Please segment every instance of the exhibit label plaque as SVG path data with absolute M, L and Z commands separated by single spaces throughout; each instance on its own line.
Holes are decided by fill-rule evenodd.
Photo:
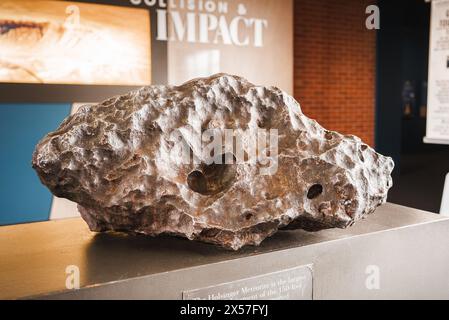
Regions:
M 183 300 L 312 300 L 313 284 L 312 265 L 305 265 L 293 268 L 249 278 L 237 280 L 232 282 L 219 284 L 209 287 L 185 291 L 183 293 Z

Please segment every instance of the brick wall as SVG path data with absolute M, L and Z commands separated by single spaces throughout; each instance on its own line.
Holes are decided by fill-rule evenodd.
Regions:
M 375 85 L 375 60 L 376 36 L 374 30 L 367 30 L 365 26 L 366 15 L 365 10 L 369 4 L 375 4 L 375 0 L 295 0 L 294 17 L 295 40 L 294 45 L 294 95 L 301 105 L 303 112 L 310 117 L 315 119 L 326 128 L 344 133 L 355 134 L 370 145 L 374 145 Z

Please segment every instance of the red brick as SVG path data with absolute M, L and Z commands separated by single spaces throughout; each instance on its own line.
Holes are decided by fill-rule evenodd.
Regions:
M 321 123 L 325 128 L 338 131 L 345 134 L 355 134 L 372 146 L 374 142 L 375 86 L 375 57 L 376 36 L 375 31 L 366 29 L 365 24 L 366 15 L 365 10 L 368 5 L 375 4 L 375 1 L 359 0 L 296 0 L 294 11 L 295 16 L 294 23 L 295 36 L 294 55 L 294 78 L 295 82 L 294 93 L 305 114 Z

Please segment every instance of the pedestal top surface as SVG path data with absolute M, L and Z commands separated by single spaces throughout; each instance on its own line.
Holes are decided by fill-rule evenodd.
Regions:
M 135 236 L 108 233 L 100 234 L 91 232 L 81 218 L 68 219 L 0 227 L 0 298 L 5 299 L 22 298 L 66 290 L 66 267 L 72 265 L 79 266 L 81 287 L 85 287 L 181 269 L 194 267 L 280 250 L 317 244 L 357 236 L 361 236 L 375 232 L 381 232 L 449 219 L 443 216 L 388 203 L 377 209 L 375 213 L 347 229 L 330 229 L 312 233 L 299 230 L 280 231 L 272 237 L 267 239 L 258 247 L 246 247 L 236 252 L 228 251 L 215 246 L 167 236 L 157 237 Z

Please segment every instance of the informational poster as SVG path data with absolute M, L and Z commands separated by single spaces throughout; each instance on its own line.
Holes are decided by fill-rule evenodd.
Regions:
M 127 8 L 116 6 L 64 1 L 34 0 L 0 0 L 0 82 L 11 83 L 122 85 L 147 85 L 151 83 L 151 53 L 150 16 L 148 10 L 136 8 Z
M 449 144 L 449 0 L 433 0 L 431 6 L 431 20 L 429 60 L 428 98 L 427 130 L 424 142 L 428 143 Z
M 167 7 L 157 11 L 157 40 L 167 40 L 168 84 L 180 84 L 190 79 L 209 75 L 220 72 L 224 72 L 241 76 L 258 85 L 275 85 L 292 94 L 293 90 L 293 0 L 241 0 L 237 1 L 221 0 L 193 0 L 188 2 L 178 1 L 167 2 Z

